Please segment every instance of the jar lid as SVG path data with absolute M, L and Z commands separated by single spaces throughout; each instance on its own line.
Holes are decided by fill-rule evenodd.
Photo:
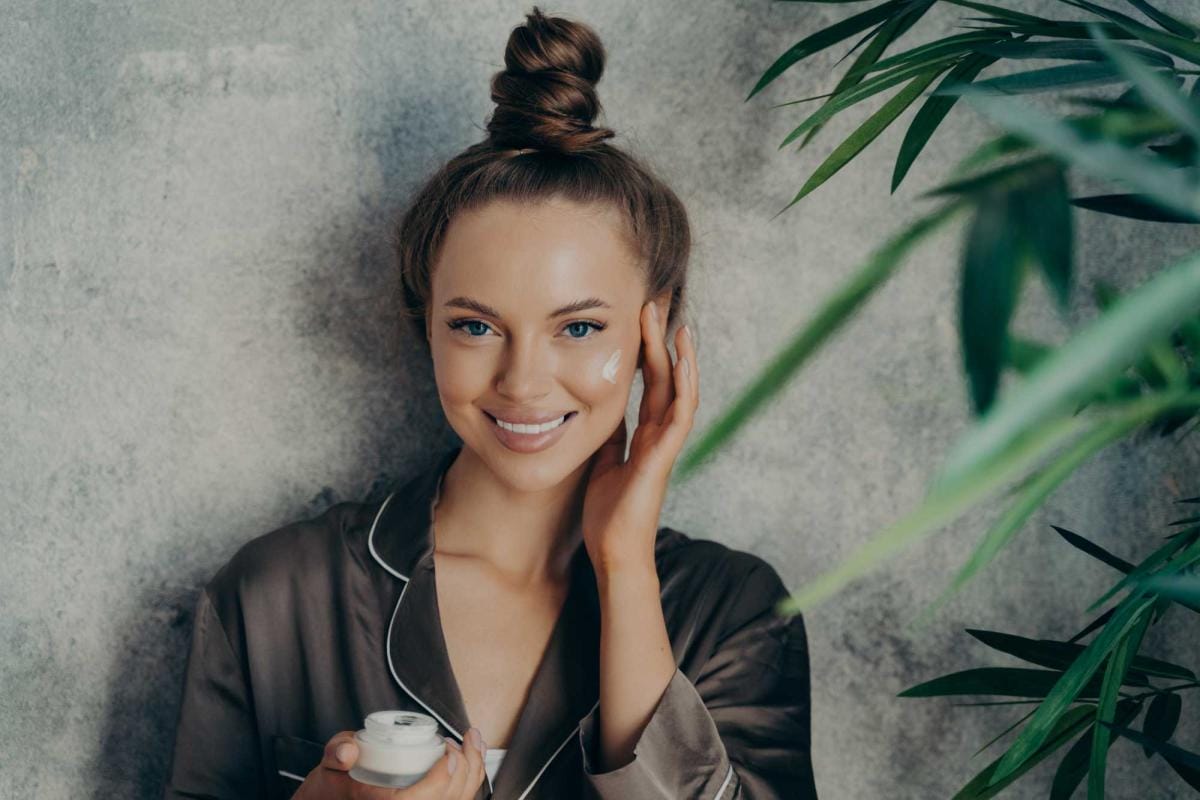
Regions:
M 370 737 L 392 744 L 421 744 L 437 737 L 438 723 L 432 716 L 416 712 L 397 710 L 371 712 L 365 719 L 365 731 Z

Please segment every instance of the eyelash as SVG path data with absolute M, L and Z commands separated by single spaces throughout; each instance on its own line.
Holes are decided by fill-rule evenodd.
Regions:
M 448 327 L 455 332 L 469 324 L 476 323 L 487 325 L 487 323 L 474 318 L 464 318 L 446 322 Z M 590 320 L 575 320 L 568 323 L 565 327 L 569 327 L 573 325 L 590 325 L 598 333 L 607 327 L 605 324 Z M 570 339 L 577 341 L 582 341 L 593 338 L 594 334 L 587 336 L 575 337 L 569 336 Z M 467 338 L 482 338 L 482 336 L 473 336 L 468 332 L 466 334 Z

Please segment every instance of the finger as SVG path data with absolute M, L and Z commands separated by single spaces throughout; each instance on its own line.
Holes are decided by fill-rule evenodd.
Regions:
M 643 362 L 642 368 L 644 388 L 641 406 L 639 412 L 639 427 L 649 423 L 661 423 L 673 397 L 671 359 L 661 327 L 661 323 L 655 315 L 658 309 L 654 301 L 649 301 L 643 309 L 642 316 Z
M 455 768 L 444 786 L 442 794 L 438 796 L 444 800 L 456 800 L 461 796 L 463 789 L 467 784 L 468 776 L 467 760 L 463 751 L 464 749 L 459 742 L 447 736 L 447 744 L 453 750 L 455 761 Z
M 676 346 L 679 357 L 675 365 L 674 373 L 675 397 L 664 420 L 663 441 L 667 442 L 673 456 L 677 455 L 693 426 L 696 408 L 698 404 L 698 371 L 695 367 L 695 353 L 693 343 L 682 326 L 676 333 Z
M 464 754 L 467 758 L 468 770 L 466 777 L 466 784 L 462 789 L 460 794 L 453 800 L 471 800 L 476 794 L 484 776 L 484 756 L 482 750 L 485 746 L 479 734 L 476 730 L 474 743 L 469 735 L 463 745 Z
M 320 766 L 342 771 L 348 771 L 356 763 L 358 756 L 358 748 L 354 738 L 355 731 L 342 731 L 332 736 L 325 746 L 323 756 Z

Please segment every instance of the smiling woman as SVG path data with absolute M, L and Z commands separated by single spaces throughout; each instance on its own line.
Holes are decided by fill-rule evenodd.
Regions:
M 306 800 L 367 796 L 347 773 L 359 756 L 354 727 L 374 711 L 401 710 L 429 715 L 446 738 L 446 753 L 417 784 L 370 797 L 530 800 L 538 798 L 761 800 L 816 797 L 810 754 L 808 653 L 803 619 L 773 613 L 788 592 L 775 569 L 758 556 L 658 524 L 672 467 L 693 425 L 701 388 L 696 346 L 683 316 L 690 237 L 685 207 L 642 163 L 610 144 L 611 129 L 594 126 L 605 53 L 592 28 L 535 9 L 509 37 L 504 70 L 493 77 L 489 136 L 444 164 L 415 195 L 396 228 L 401 313 L 427 346 L 445 419 L 463 441 L 377 503 L 339 503 L 317 518 L 292 523 L 250 541 L 217 573 L 200 597 L 167 797 L 290 797 Z M 632 436 L 624 418 L 639 371 L 644 384 Z

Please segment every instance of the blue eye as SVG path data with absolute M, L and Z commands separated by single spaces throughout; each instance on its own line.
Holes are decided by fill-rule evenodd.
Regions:
M 448 326 L 453 331 L 463 330 L 468 338 L 482 338 L 490 326 L 478 319 L 459 319 L 446 322 Z M 582 332 L 580 336 L 568 335 L 572 340 L 583 340 L 591 337 L 587 333 L 588 327 L 581 328 L 577 326 L 588 326 L 598 332 L 604 329 L 606 325 L 591 321 L 578 320 L 567 324 L 564 328 L 569 331 Z M 476 328 L 471 328 L 467 326 L 481 326 L 486 330 L 480 330 Z

